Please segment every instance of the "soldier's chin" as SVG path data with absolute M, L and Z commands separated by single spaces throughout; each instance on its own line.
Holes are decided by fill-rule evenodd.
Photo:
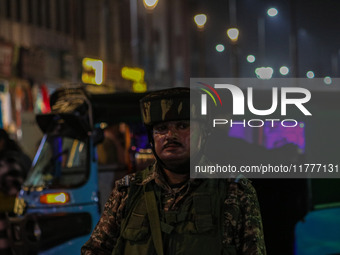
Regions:
M 184 162 L 176 162 L 178 163 L 172 162 L 166 163 L 164 164 L 166 169 L 172 172 L 177 174 L 181 174 L 186 175 L 190 173 L 190 160 L 188 160 Z

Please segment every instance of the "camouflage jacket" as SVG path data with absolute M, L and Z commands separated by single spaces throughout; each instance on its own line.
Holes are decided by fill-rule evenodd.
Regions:
M 238 181 L 233 179 L 228 179 L 229 185 L 228 195 L 225 200 L 224 226 L 223 243 L 227 245 L 235 245 L 238 253 L 236 254 L 258 255 L 262 255 L 266 254 L 261 217 L 257 196 L 255 190 L 248 179 L 242 179 Z M 120 234 L 120 226 L 123 212 L 128 196 L 128 191 L 129 183 L 135 179 L 135 174 L 131 174 L 117 181 L 112 193 L 107 202 L 103 213 L 90 238 L 81 249 L 81 253 L 85 255 L 92 255 L 111 254 L 114 247 Z M 142 185 L 152 181 L 162 189 L 162 207 L 164 211 L 176 210 L 180 207 L 184 199 L 186 199 L 194 189 L 204 181 L 203 179 L 191 179 L 179 188 L 170 187 L 158 167 L 154 165 L 153 170 L 148 177 L 143 180 Z

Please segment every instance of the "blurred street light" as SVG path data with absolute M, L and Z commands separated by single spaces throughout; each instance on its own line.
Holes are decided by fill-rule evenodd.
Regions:
M 287 75 L 289 72 L 289 68 L 285 66 L 282 66 L 279 71 L 280 71 L 280 74 L 283 75 Z
M 144 7 L 148 10 L 152 10 L 157 6 L 158 2 L 158 0 L 143 0 Z
M 247 57 L 247 61 L 250 63 L 254 63 L 256 59 L 254 55 L 248 55 Z
M 204 14 L 198 14 L 194 16 L 194 20 L 199 30 L 200 29 L 204 29 L 204 26 L 207 20 L 207 16 Z
M 260 67 L 255 69 L 255 73 L 257 77 L 257 78 L 267 80 L 267 79 L 271 79 L 274 71 L 273 72 L 273 68 L 269 67 Z
M 275 8 L 269 8 L 267 11 L 268 16 L 273 17 L 274 17 L 278 14 L 278 10 Z
M 326 76 L 324 79 L 324 83 L 327 85 L 330 85 L 332 82 L 332 80 L 330 76 Z
M 315 75 L 313 71 L 308 71 L 306 74 L 307 78 L 311 79 L 315 77 Z
M 232 42 L 235 43 L 237 42 L 239 34 L 239 30 L 236 28 L 231 28 L 227 30 L 227 35 Z
M 221 52 L 223 52 L 225 49 L 224 45 L 220 44 L 216 45 L 216 51 Z

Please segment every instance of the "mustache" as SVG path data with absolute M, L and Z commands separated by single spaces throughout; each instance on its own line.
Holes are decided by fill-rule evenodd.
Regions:
M 182 144 L 176 141 L 170 141 L 166 143 L 163 147 L 163 149 L 164 149 L 171 146 L 175 145 L 176 146 L 182 146 Z

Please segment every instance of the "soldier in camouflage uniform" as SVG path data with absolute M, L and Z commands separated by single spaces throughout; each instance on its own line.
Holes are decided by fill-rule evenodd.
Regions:
M 206 160 L 202 154 L 205 137 L 204 125 L 198 121 L 190 121 L 190 104 L 189 89 L 183 88 L 176 88 L 151 93 L 141 101 L 143 120 L 149 131 L 149 137 L 157 162 L 143 171 L 129 175 L 122 179 L 117 181 L 114 189 L 106 205 L 102 216 L 89 239 L 82 248 L 82 254 L 88 255 L 113 254 L 220 254 L 226 254 L 230 255 L 239 254 L 255 255 L 266 254 L 263 233 L 261 217 L 256 193 L 250 182 L 245 179 L 238 180 L 232 179 L 190 179 L 189 171 L 190 157 L 195 157 L 202 161 Z

